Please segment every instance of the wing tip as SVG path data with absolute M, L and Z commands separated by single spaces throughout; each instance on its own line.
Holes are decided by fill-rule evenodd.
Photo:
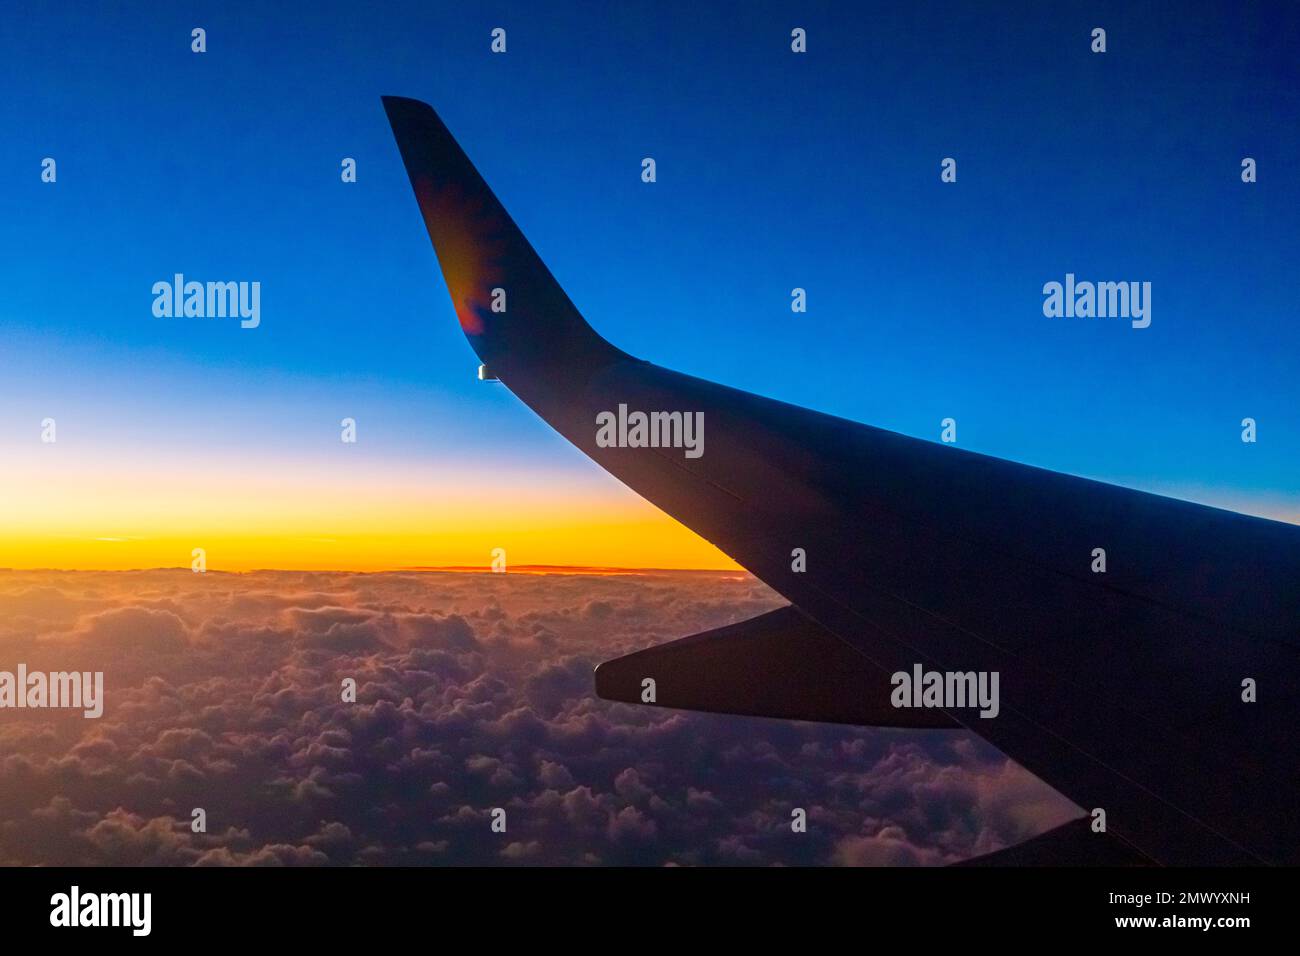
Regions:
M 432 122 L 432 129 L 438 132 L 434 135 L 444 135 L 450 138 L 450 134 L 438 113 L 429 103 L 415 98 L 395 95 L 381 95 L 380 99 L 390 124 L 399 141 L 399 146 L 403 143 L 405 134 L 418 136 L 421 129 L 428 130 Z
M 424 101 L 409 97 L 390 94 L 385 94 L 380 97 L 382 103 L 387 110 L 399 108 L 421 108 L 432 110 L 432 107 Z

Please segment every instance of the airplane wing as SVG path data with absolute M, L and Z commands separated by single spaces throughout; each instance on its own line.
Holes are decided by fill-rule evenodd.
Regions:
M 710 541 L 790 601 L 792 608 L 601 665 L 596 690 L 616 700 L 645 701 L 645 678 L 654 680 L 654 704 L 770 716 L 902 726 L 962 726 L 984 738 L 1088 811 L 1104 809 L 1108 838 L 1139 859 L 1166 864 L 1300 864 L 1300 753 L 1292 737 L 1300 719 L 1300 527 L 1130 490 L 923 441 L 680 374 L 621 352 L 588 325 L 433 110 L 419 101 L 386 96 L 383 101 L 461 326 L 485 367 L 552 427 L 629 487 Z M 992 717 L 971 706 L 912 710 L 894 706 L 890 674 L 999 674 L 999 707 Z M 1096 548 L 1105 550 L 1105 572 L 1093 572 Z

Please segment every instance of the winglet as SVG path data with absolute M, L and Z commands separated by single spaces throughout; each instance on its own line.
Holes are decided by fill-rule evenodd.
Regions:
M 575 364 L 604 363 L 623 356 L 588 325 L 430 105 L 413 99 L 385 95 L 382 100 L 461 326 L 480 360 L 527 402 L 531 379 L 572 378 Z

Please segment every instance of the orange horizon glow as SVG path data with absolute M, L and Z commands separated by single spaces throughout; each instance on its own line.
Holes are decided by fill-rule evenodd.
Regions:
M 440 572 L 447 574 L 491 573 L 491 549 L 475 549 L 485 556 L 474 564 L 466 549 L 455 551 L 456 560 L 448 563 L 410 561 L 446 549 L 446 545 L 429 546 L 429 538 L 335 538 L 305 542 L 291 538 L 199 536 L 103 540 L 99 538 L 3 538 L 0 542 L 0 570 L 27 571 L 152 571 L 191 567 L 193 548 L 203 548 L 207 571 L 249 572 L 253 571 Z M 515 574 L 573 574 L 596 575 L 645 574 L 661 571 L 743 571 L 738 564 L 679 525 L 643 529 L 636 549 L 620 548 L 616 545 L 625 528 L 603 536 L 603 544 L 586 537 L 587 548 L 572 549 L 573 561 L 512 561 L 511 554 L 536 554 L 539 549 L 528 545 L 506 549 L 506 570 Z M 595 552 L 615 559 L 614 563 L 593 564 L 581 558 Z M 564 549 L 545 549 L 552 555 Z
M 195 548 L 202 548 L 207 570 L 246 571 L 267 569 L 337 571 L 490 570 L 496 549 L 504 549 L 506 569 L 576 568 L 597 570 L 737 570 L 738 565 L 703 539 L 649 505 L 583 514 L 569 508 L 541 513 L 512 510 L 508 515 L 469 511 L 460 515 L 410 514 L 402 523 L 387 515 L 369 531 L 356 530 L 346 521 L 343 529 L 309 530 L 300 523 L 259 531 L 204 522 L 185 534 L 115 525 L 98 529 L 104 533 L 6 531 L 0 535 L 0 566 L 14 569 L 135 570 L 192 566 Z
M 19 570 L 139 570 L 192 567 L 194 548 L 204 549 L 206 570 L 239 572 L 266 570 L 369 572 L 433 569 L 490 570 L 495 549 L 504 549 L 506 571 L 542 568 L 738 571 L 741 567 L 721 551 L 607 475 L 590 468 L 548 467 L 503 457 L 466 464 L 464 454 L 445 461 L 260 454 L 255 463 L 230 450 L 214 456 L 179 447 L 164 457 L 148 449 L 71 444 L 31 445 L 0 448 L 6 466 L 0 470 L 0 568 Z M 1219 500 L 1201 489 L 1163 488 L 1156 490 L 1293 523 L 1300 517 L 1269 500 Z
M 191 567 L 195 547 L 204 549 L 207 570 L 246 571 L 266 569 L 338 571 L 389 571 L 418 568 L 490 568 L 496 548 L 504 549 L 507 570 L 529 566 L 686 570 L 736 570 L 738 565 L 703 539 L 621 485 L 598 474 L 574 478 L 487 463 L 476 468 L 431 468 L 428 464 L 380 463 L 347 469 L 297 461 L 262 462 L 245 473 L 234 459 L 218 464 L 173 460 L 168 467 L 139 468 L 93 452 L 75 456 L 61 451 L 43 460 L 17 461 L 0 473 L 0 567 L 22 570 L 132 570 Z

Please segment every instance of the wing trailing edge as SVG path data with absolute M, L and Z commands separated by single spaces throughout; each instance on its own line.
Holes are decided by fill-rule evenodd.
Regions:
M 958 867 L 1039 867 L 1043 866 L 1108 867 L 1149 866 L 1155 862 L 1112 833 L 1092 831 L 1092 817 L 1081 817 L 1070 821 L 1023 842 L 1003 849 L 953 864 Z

